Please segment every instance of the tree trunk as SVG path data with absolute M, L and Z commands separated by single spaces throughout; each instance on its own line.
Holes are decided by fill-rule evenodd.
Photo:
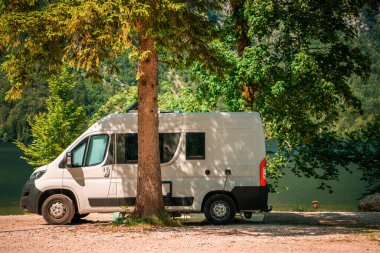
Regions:
M 159 153 L 158 116 L 158 105 L 157 101 L 158 93 L 158 59 L 157 52 L 154 46 L 154 38 L 148 35 L 140 35 L 139 40 L 139 52 L 140 58 L 138 64 L 138 73 L 139 77 L 138 84 L 138 164 L 137 191 L 137 195 L 134 216 L 137 218 L 143 218 L 155 216 L 157 217 L 164 208 L 162 192 L 162 184 Z

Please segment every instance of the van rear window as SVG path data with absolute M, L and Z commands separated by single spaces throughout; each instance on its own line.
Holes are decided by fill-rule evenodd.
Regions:
M 189 160 L 204 160 L 205 158 L 205 133 L 186 133 L 186 159 Z

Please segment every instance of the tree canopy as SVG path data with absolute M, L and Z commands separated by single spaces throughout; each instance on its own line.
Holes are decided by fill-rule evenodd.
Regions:
M 276 141 L 280 149 L 273 157 L 269 166 L 270 175 L 275 178 L 280 177 L 284 168 L 290 166 L 295 174 L 320 179 L 322 188 L 327 187 L 326 181 L 338 178 L 339 165 L 345 166 L 344 158 L 338 153 L 327 162 L 322 154 L 314 152 L 312 156 L 302 155 L 309 152 L 308 147 L 332 150 L 334 146 L 320 146 L 322 137 L 329 135 L 340 134 L 334 130 L 343 108 L 351 108 L 357 111 L 361 110 L 361 104 L 350 88 L 348 80 L 353 75 L 364 79 L 369 76 L 371 63 L 369 54 L 353 41 L 359 36 L 359 26 L 362 8 L 367 7 L 371 10 L 377 10 L 379 4 L 374 1 L 275 1 L 266 0 L 249 1 L 231 1 L 231 14 L 226 22 L 225 38 L 222 42 L 221 50 L 227 55 L 233 67 L 220 78 L 195 66 L 192 70 L 193 76 L 200 82 L 199 91 L 216 106 L 216 97 L 220 97 L 230 110 L 256 110 L 260 112 L 265 124 L 267 137 Z

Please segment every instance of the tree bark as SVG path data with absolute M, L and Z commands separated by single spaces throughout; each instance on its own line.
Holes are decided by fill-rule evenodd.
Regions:
M 155 216 L 157 217 L 164 208 L 162 192 L 162 183 L 159 153 L 159 142 L 158 127 L 159 123 L 158 114 L 158 105 L 157 101 L 158 93 L 158 59 L 154 38 L 145 34 L 139 36 L 139 55 L 145 57 L 140 57 L 138 64 L 138 73 L 139 77 L 138 84 L 138 164 L 137 190 L 136 203 L 134 214 L 135 218 L 143 218 Z

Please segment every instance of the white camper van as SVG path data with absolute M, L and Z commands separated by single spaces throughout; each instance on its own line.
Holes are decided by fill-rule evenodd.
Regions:
M 267 200 L 268 194 L 265 171 L 266 164 L 263 126 L 258 113 L 177 113 L 159 113 L 159 142 L 164 203 L 169 213 L 190 213 L 203 212 L 210 222 L 216 224 L 226 224 L 234 219 L 236 212 L 242 212 L 248 216 L 254 211 L 268 211 Z M 41 214 L 49 224 L 69 224 L 73 218 L 79 218 L 93 212 L 110 212 L 125 211 L 125 207 L 133 211 L 136 196 L 137 176 L 137 113 L 109 115 L 93 125 L 76 140 L 52 162 L 35 170 L 24 187 L 20 203 L 22 211 Z

